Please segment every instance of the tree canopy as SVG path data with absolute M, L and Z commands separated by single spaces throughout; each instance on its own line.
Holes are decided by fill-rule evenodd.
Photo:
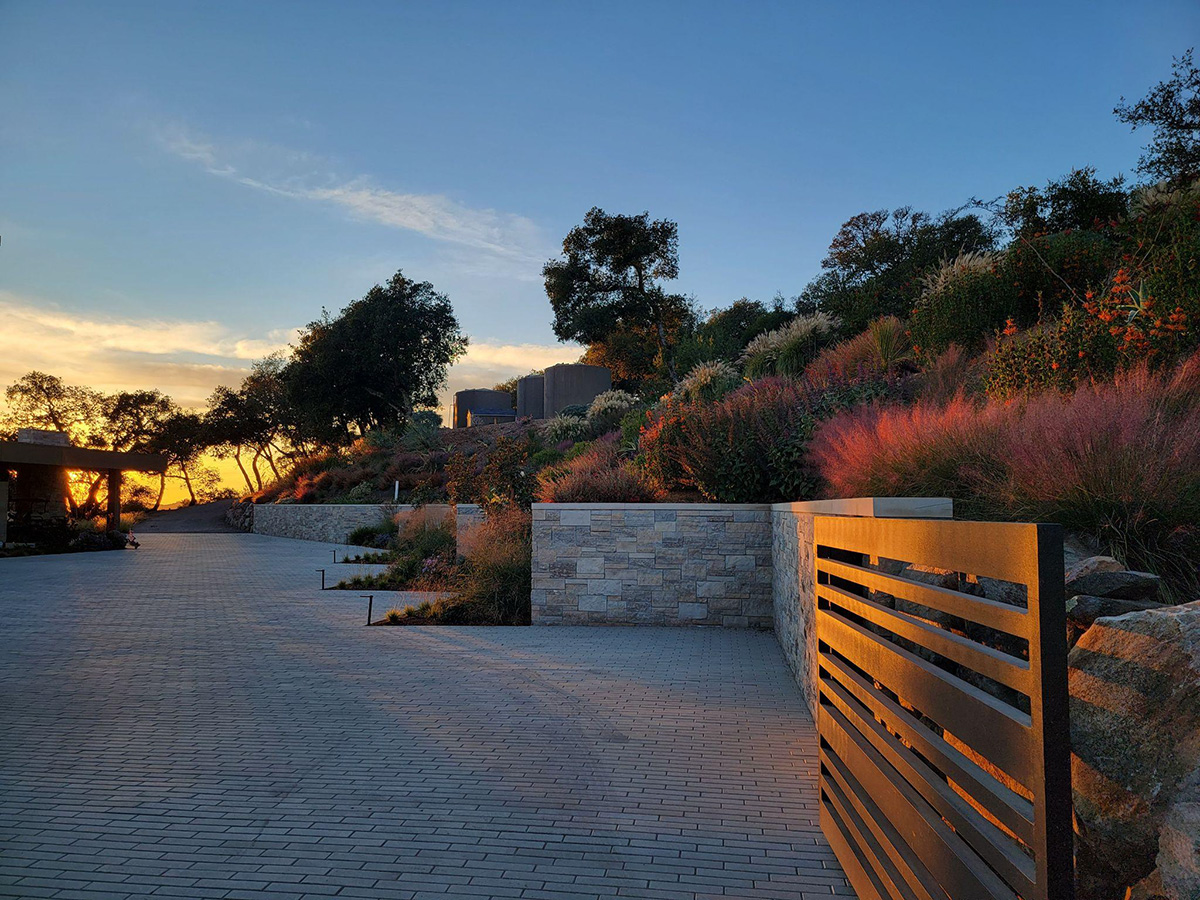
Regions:
M 1145 97 L 1131 106 L 1123 99 L 1114 109 L 1114 114 L 1134 130 L 1143 127 L 1153 128 L 1152 140 L 1139 160 L 1138 170 L 1155 178 L 1181 183 L 1186 183 L 1200 176 L 1200 70 L 1193 61 L 1193 49 L 1188 49 L 1181 57 L 1173 60 L 1172 77 L 1155 85 Z
M 805 290 L 801 299 L 839 318 L 849 333 L 861 332 L 871 320 L 884 315 L 908 316 L 921 290 L 921 274 L 945 258 L 953 258 L 964 252 L 990 250 L 997 244 L 995 229 L 975 215 L 953 210 L 936 217 L 909 207 L 859 213 L 846 221 L 835 236 L 821 265 L 824 270 Z
M 315 437 L 335 443 L 374 428 L 403 426 L 415 407 L 436 405 L 438 390 L 445 384 L 447 367 L 465 352 L 467 343 L 448 299 L 428 282 L 416 282 L 397 272 L 385 286 L 375 285 L 362 299 L 352 302 L 335 318 L 326 312 L 302 331 L 290 361 L 281 369 L 289 405 L 295 411 L 298 425 Z
M 563 258 L 548 261 L 543 268 L 545 288 L 554 312 L 553 330 L 560 339 L 600 345 L 613 344 L 614 334 L 649 332 L 668 372 L 675 378 L 671 347 L 671 333 L 690 314 L 690 304 L 684 296 L 667 293 L 661 283 L 678 278 L 678 225 L 670 220 L 650 221 L 648 211 L 637 215 L 610 215 L 596 206 L 586 214 L 583 225 L 573 228 L 563 241 Z

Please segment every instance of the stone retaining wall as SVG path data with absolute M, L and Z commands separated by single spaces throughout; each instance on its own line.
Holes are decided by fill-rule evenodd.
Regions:
M 535 504 L 533 508 L 533 569 L 532 618 L 534 624 L 700 624 L 771 627 L 771 519 L 768 505 L 696 504 Z
M 359 527 L 376 525 L 388 518 L 413 512 L 418 508 L 410 505 L 376 504 L 255 504 L 248 529 L 257 534 L 333 543 L 347 543 L 349 533 Z M 466 530 L 482 521 L 482 512 L 477 505 L 464 505 L 458 506 L 458 526 L 460 530 Z

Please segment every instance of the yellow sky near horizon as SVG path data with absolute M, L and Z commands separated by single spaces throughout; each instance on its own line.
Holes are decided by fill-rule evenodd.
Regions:
M 189 409 L 203 409 L 206 399 L 219 384 L 235 388 L 248 373 L 253 362 L 273 352 L 286 350 L 297 329 L 277 329 L 264 334 L 244 333 L 217 321 L 185 320 L 114 314 L 99 317 L 71 313 L 45 301 L 0 290 L 0 388 L 11 384 L 33 369 L 108 393 L 131 389 L 159 389 Z M 484 387 L 558 363 L 578 361 L 583 348 L 570 344 L 496 344 L 480 339 L 472 340 L 465 356 L 448 372 L 448 383 L 440 396 L 442 414 L 454 392 L 467 388 Z M 244 492 L 245 484 L 233 460 L 206 459 L 221 473 L 222 485 Z M 182 483 L 169 480 L 164 502 L 176 503 L 188 498 Z

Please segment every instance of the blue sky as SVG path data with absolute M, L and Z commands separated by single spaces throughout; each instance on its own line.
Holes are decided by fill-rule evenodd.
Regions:
M 934 211 L 1094 164 L 1102 174 L 1131 173 L 1145 138 L 1114 121 L 1110 111 L 1121 95 L 1140 97 L 1200 32 L 1200 3 L 1120 3 L 465 3 L 57 3 L 0 1 L 0 384 L 35 366 L 102 387 L 156 386 L 195 404 L 218 382 L 235 383 L 251 359 L 281 345 L 325 306 L 336 310 L 399 268 L 447 292 L 475 346 L 452 376 L 452 388 L 483 384 L 579 353 L 554 341 L 539 268 L 591 205 L 679 221 L 682 290 L 706 307 L 799 292 L 813 275 L 838 224 L 859 211 L 907 204 Z

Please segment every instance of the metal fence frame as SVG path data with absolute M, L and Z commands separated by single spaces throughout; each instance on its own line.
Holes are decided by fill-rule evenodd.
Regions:
M 860 900 L 1072 900 L 1073 854 L 1062 530 L 1054 525 L 817 516 L 814 525 L 819 677 L 820 811 L 822 827 Z M 875 567 L 883 559 L 960 573 L 960 589 L 969 575 L 1025 585 L 1026 608 L 889 574 L 898 567 Z

